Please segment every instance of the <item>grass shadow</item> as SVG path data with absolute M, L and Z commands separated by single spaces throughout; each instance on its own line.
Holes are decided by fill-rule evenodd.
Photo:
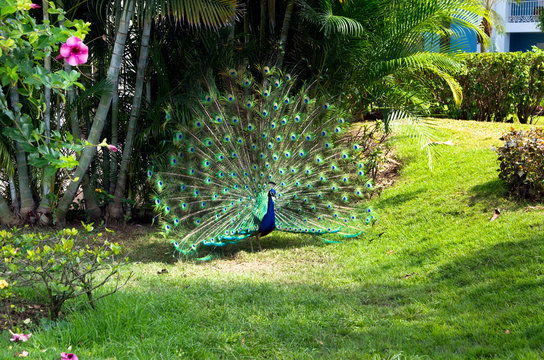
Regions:
M 532 201 L 525 199 L 516 199 L 511 196 L 505 183 L 501 179 L 496 178 L 485 183 L 474 186 L 469 189 L 470 196 L 468 202 L 468 206 L 472 207 L 478 205 L 482 206 L 488 209 L 492 209 L 498 207 L 506 207 L 510 210 L 518 210 L 530 207 L 535 205 L 542 204 L 542 202 L 536 200 Z
M 539 306 L 544 300 L 542 281 L 531 275 L 538 271 L 544 251 L 539 238 L 500 243 L 452 260 L 426 274 L 422 273 L 381 282 L 370 281 L 362 272 L 360 278 L 344 286 L 337 284 L 305 283 L 268 279 L 262 273 L 258 282 L 251 277 L 229 277 L 213 267 L 211 276 L 185 276 L 172 272 L 157 279 L 141 277 L 133 286 L 101 302 L 99 311 L 84 311 L 72 315 L 68 327 L 42 335 L 56 339 L 69 335 L 77 353 L 85 353 L 91 347 L 96 358 L 109 357 L 144 359 L 175 358 L 182 352 L 182 358 L 302 358 L 386 358 L 402 352 L 406 357 L 427 356 L 433 359 L 524 358 L 538 358 L 544 355 L 544 317 Z M 134 345 L 116 346 L 131 338 L 136 339 Z M 411 260 L 401 258 L 395 261 L 411 266 Z M 425 251 L 419 257 L 430 256 Z
M 392 208 L 403 204 L 410 201 L 417 199 L 419 195 L 426 191 L 420 188 L 420 189 L 412 191 L 401 193 L 384 199 L 380 198 L 377 201 L 380 207 L 387 208 Z
M 184 256 L 175 249 L 170 240 L 157 236 L 152 233 L 145 237 L 137 237 L 123 242 L 123 247 L 127 256 L 129 257 L 129 262 L 136 263 L 154 263 L 173 264 L 181 260 L 189 262 L 200 261 L 199 259 L 207 259 L 211 260 L 235 258 L 241 252 L 252 252 L 249 238 L 245 239 L 236 244 L 229 244 L 221 247 L 215 246 L 201 246 L 197 254 L 190 256 Z M 297 235 L 285 234 L 274 232 L 260 239 L 262 251 L 296 249 L 307 247 L 312 247 L 327 246 L 328 244 L 324 242 L 325 238 L 313 237 L 302 234 Z M 260 251 L 256 238 L 252 238 L 253 248 L 253 252 Z

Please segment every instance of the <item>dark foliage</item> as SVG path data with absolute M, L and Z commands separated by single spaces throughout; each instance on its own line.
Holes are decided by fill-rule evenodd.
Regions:
M 544 128 L 534 128 L 528 131 L 521 130 L 519 131 L 513 129 L 500 139 L 505 141 L 503 146 L 497 149 L 498 159 L 500 163 L 499 178 L 506 182 L 510 189 L 511 194 L 519 198 L 542 199 L 544 195 Z

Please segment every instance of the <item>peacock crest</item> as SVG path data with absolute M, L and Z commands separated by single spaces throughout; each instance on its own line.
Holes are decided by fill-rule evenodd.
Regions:
M 185 254 L 193 252 L 201 245 L 221 246 L 239 242 L 253 236 L 263 236 L 273 231 L 317 235 L 336 234 L 346 237 L 360 236 L 364 224 L 374 221 L 373 210 L 364 206 L 364 193 L 372 190 L 372 182 L 366 177 L 364 159 L 360 158 L 360 145 L 343 141 L 348 126 L 341 111 L 329 102 L 312 99 L 306 87 L 297 87 L 293 77 L 275 68 L 263 67 L 255 78 L 247 71 L 229 70 L 222 75 L 222 92 L 212 83 L 206 85 L 206 91 L 196 103 L 193 120 L 180 128 L 173 139 L 175 151 L 170 157 L 169 166 L 161 171 L 147 171 L 156 188 L 155 208 L 161 215 L 164 234 L 173 239 L 176 249 Z M 167 110 L 166 117 L 176 116 L 172 110 Z

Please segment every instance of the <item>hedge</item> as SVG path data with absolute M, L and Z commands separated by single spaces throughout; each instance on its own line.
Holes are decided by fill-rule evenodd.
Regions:
M 516 115 L 521 123 L 531 123 L 534 115 L 538 114 L 540 104 L 544 97 L 544 51 L 535 47 L 529 52 L 491 53 L 483 53 L 467 54 L 463 60 L 466 66 L 464 70 L 454 75 L 463 90 L 463 101 L 460 108 L 454 107 L 453 98 L 447 85 L 437 80 L 433 82 L 435 98 L 438 105 L 434 110 L 435 114 L 459 119 L 483 121 L 505 121 L 509 116 Z

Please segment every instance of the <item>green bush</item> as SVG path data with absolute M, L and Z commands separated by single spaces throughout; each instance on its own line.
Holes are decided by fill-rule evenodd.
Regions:
M 500 163 L 499 177 L 507 183 L 513 195 L 521 198 L 540 199 L 544 197 L 544 129 L 540 128 L 534 128 L 529 131 L 522 130 L 518 131 L 513 129 L 501 137 L 505 144 L 497 150 L 498 155 L 498 159 Z
M 0 231 L 0 278 L 6 280 L 14 290 L 20 287 L 30 288 L 46 301 L 51 319 L 56 319 L 65 301 L 83 295 L 87 296 L 89 304 L 94 308 L 94 303 L 98 298 L 93 297 L 93 291 L 113 279 L 117 280 L 113 290 L 99 297 L 103 297 L 112 294 L 129 280 L 132 274 L 123 282 L 120 282 L 119 273 L 120 265 L 128 260 L 116 258 L 120 255 L 120 248 L 119 244 L 102 239 L 102 234 L 94 234 L 92 224 L 84 225 L 85 232 L 81 232 L 76 229 L 64 229 L 53 235 L 43 234 L 25 233 L 17 229 L 10 231 Z
M 440 106 L 434 112 L 452 118 L 469 120 L 486 121 L 504 121 L 510 116 L 516 115 L 521 123 L 531 123 L 544 96 L 544 52 L 536 47 L 530 52 L 468 54 L 464 60 L 466 67 L 464 71 L 453 75 L 463 89 L 463 101 L 460 108 L 455 108 L 450 89 L 438 80 L 434 81 L 435 94 L 437 102 Z

